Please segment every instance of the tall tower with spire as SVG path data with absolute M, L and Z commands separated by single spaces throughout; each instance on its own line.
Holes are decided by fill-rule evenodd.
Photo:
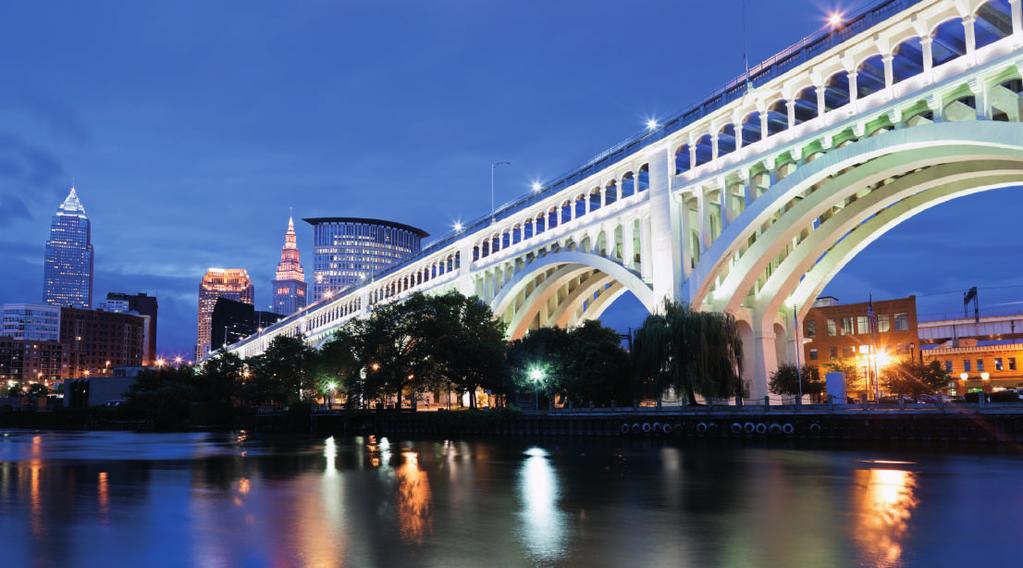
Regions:
M 288 228 L 285 234 L 284 244 L 281 251 L 281 259 L 278 265 L 272 285 L 273 291 L 273 311 L 282 315 L 289 315 L 307 306 L 307 287 L 304 277 L 304 271 L 300 261 L 300 252 L 297 246 L 297 240 L 292 217 L 289 216 Z
M 46 243 L 44 270 L 44 302 L 53 305 L 86 308 L 91 307 L 93 285 L 94 253 L 91 237 L 91 224 L 77 195 L 76 188 L 72 186 L 67 196 L 52 219 L 49 237 Z

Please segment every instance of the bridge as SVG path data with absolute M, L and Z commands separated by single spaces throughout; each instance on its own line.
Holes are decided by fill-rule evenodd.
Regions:
M 414 292 L 439 293 L 452 289 L 481 298 L 507 325 L 511 339 L 540 326 L 570 326 L 599 317 L 620 295 L 630 292 L 651 312 L 667 298 L 688 302 L 697 309 L 727 311 L 738 319 L 744 342 L 744 378 L 754 399 L 766 395 L 768 375 L 782 362 L 792 361 L 801 342 L 798 324 L 822 289 L 858 253 L 897 224 L 935 205 L 976 192 L 1023 184 L 1023 0 L 881 0 L 832 30 L 823 30 L 768 59 L 689 109 L 598 155 L 587 164 L 447 236 L 361 285 L 313 306 L 228 348 L 244 358 L 260 354 L 274 337 L 303 335 L 309 342 L 320 343 L 350 319 L 363 316 L 378 303 L 400 301 Z

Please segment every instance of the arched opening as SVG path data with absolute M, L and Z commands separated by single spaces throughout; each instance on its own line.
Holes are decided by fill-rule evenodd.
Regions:
M 589 195 L 589 202 L 590 212 L 595 211 L 601 208 L 601 190 L 598 186 L 597 188 L 592 189 Z
M 976 47 L 981 48 L 1013 34 L 1012 23 L 1011 6 L 1008 0 L 988 0 L 977 9 L 974 27 Z
M 635 191 L 635 177 L 632 172 L 627 172 L 622 178 L 621 182 L 622 196 L 623 199 L 634 195 Z
M 923 56 L 923 52 L 920 37 L 912 37 L 902 42 L 895 47 L 892 52 L 893 83 L 897 83 L 918 75 L 923 72 L 924 67 Z
M 640 167 L 637 180 L 637 191 L 642 192 L 648 190 L 650 185 L 649 174 L 649 166 L 645 164 Z
M 810 86 L 800 91 L 795 97 L 794 110 L 795 123 L 798 124 L 814 119 L 818 116 L 818 108 L 816 87 Z
M 755 111 L 746 116 L 743 120 L 741 125 L 743 145 L 748 145 L 760 141 L 762 137 L 761 118 L 761 112 Z
M 727 124 L 718 131 L 718 157 L 728 155 L 736 150 L 736 137 L 734 124 Z
M 697 140 L 695 147 L 696 159 L 694 167 L 704 164 L 711 161 L 713 157 L 713 149 L 711 137 L 709 134 L 705 134 Z
M 933 40 L 932 47 L 932 62 L 935 67 L 962 56 L 966 53 L 966 45 L 965 30 L 962 20 L 958 18 L 953 18 L 942 23 L 935 27 L 931 34 Z
M 857 94 L 858 98 L 863 98 L 868 96 L 885 88 L 885 70 L 882 56 L 879 53 L 864 60 L 857 68 Z
M 991 102 L 992 120 L 999 121 L 1019 121 L 1022 115 L 1023 103 L 1023 81 L 1019 78 L 1006 80 L 991 88 L 989 96 Z
M 688 144 L 683 144 L 676 149 L 675 154 L 675 173 L 676 175 L 684 173 L 690 170 L 692 166 L 691 159 L 691 152 Z
M 558 226 L 558 208 L 554 207 L 549 210 L 547 214 L 547 219 L 546 228 L 553 228 Z
M 595 253 L 603 251 L 607 255 L 608 239 L 602 232 L 590 245 L 594 253 L 581 252 L 587 247 L 581 244 L 576 251 L 564 251 L 550 254 L 538 260 L 506 282 L 491 303 L 494 313 L 508 325 L 507 336 L 512 339 L 520 338 L 531 329 L 542 327 L 569 327 L 590 319 L 599 319 L 612 303 L 627 292 L 634 296 L 647 313 L 655 307 L 650 287 L 637 276 L 615 261 Z
M 604 190 L 604 201 L 605 205 L 610 205 L 617 201 L 618 195 L 618 186 L 616 182 L 612 179 L 606 186 Z
M 829 111 L 840 108 L 846 105 L 850 102 L 850 96 L 848 74 L 844 71 L 839 71 L 831 76 L 825 83 L 825 110 Z
M 589 194 L 580 194 L 575 198 L 574 203 L 574 218 L 579 218 L 585 215 L 586 211 L 587 202 L 589 199 Z
M 771 136 L 788 129 L 788 114 L 786 100 L 779 100 L 768 106 L 767 113 L 767 136 Z

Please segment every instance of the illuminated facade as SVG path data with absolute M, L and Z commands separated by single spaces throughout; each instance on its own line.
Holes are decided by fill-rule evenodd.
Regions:
M 297 246 L 297 239 L 292 218 L 289 217 L 288 227 L 285 236 L 285 241 L 281 251 L 281 259 L 278 265 L 272 285 L 273 289 L 273 311 L 278 314 L 289 315 L 306 306 L 307 302 L 307 287 L 304 277 L 304 270 L 300 261 L 300 252 Z
M 199 287 L 198 319 L 197 334 L 197 359 L 201 359 L 210 351 L 211 337 L 212 313 L 218 298 L 225 298 L 252 304 L 254 300 L 254 289 L 246 269 L 234 269 L 210 268 L 204 276 Z
M 422 239 L 429 235 L 420 229 L 399 223 L 381 220 L 360 218 L 331 217 L 305 219 L 314 229 L 314 273 L 313 292 L 314 302 L 333 296 L 341 291 L 368 279 L 378 272 L 420 251 Z
M 94 252 L 91 240 L 91 224 L 73 186 L 68 195 L 52 219 L 49 238 L 46 244 L 44 271 L 44 302 L 51 305 L 89 308 L 91 305 L 93 281 Z
M 6 336 L 17 340 L 40 341 L 55 341 L 59 338 L 60 322 L 60 307 L 41 304 L 20 304 L 5 304 L 0 307 L 0 336 Z
M 75 378 L 93 376 L 113 376 L 114 369 L 121 367 L 138 367 L 142 365 L 147 346 L 149 317 L 144 315 L 65 307 L 61 309 L 60 342 L 63 346 L 63 365 L 62 378 Z
M 861 366 L 867 355 L 873 350 L 887 360 L 915 357 L 919 346 L 917 316 L 915 296 L 897 299 L 876 301 L 872 303 L 838 304 L 834 298 L 825 296 L 816 301 L 803 320 L 803 364 L 826 368 L 829 364 Z

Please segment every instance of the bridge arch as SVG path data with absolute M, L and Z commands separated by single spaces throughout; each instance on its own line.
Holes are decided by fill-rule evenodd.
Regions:
M 778 363 L 775 353 L 795 353 L 797 335 L 791 324 L 793 305 L 801 318 L 832 277 L 870 243 L 905 220 L 937 204 L 981 191 L 1023 185 L 1023 138 L 1018 137 L 1018 125 L 991 121 L 964 121 L 924 125 L 864 138 L 807 164 L 771 188 L 726 230 L 697 266 L 690 281 L 693 304 L 699 308 L 722 310 L 736 315 L 748 310 L 756 363 L 750 378 L 755 395 L 766 392 L 766 377 Z M 779 350 L 778 321 L 783 322 L 787 350 Z
M 538 257 L 518 272 L 502 287 L 490 304 L 495 315 L 508 324 L 508 336 L 512 339 L 520 338 L 530 329 L 539 325 L 571 326 L 585 319 L 597 319 L 618 297 L 627 292 L 632 292 L 648 311 L 652 312 L 657 308 L 651 287 L 636 273 L 611 259 L 592 253 L 575 250 L 563 250 Z

